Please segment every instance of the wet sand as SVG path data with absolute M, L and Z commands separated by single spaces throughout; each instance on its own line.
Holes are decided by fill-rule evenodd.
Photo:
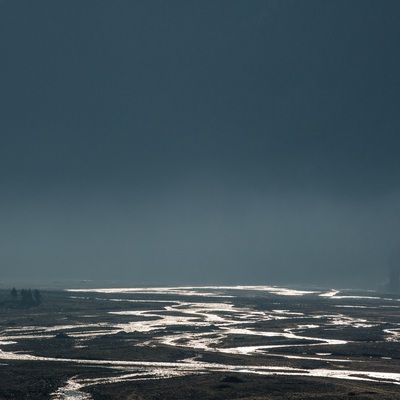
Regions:
M 75 291 L 44 291 L 41 306 L 25 309 L 12 302 L 7 291 L 0 292 L 0 327 L 0 399 L 267 399 L 271 398 L 370 399 L 400 399 L 400 302 L 397 296 L 371 292 L 319 290 L 293 291 L 282 288 L 211 287 L 207 288 L 162 288 L 127 290 Z

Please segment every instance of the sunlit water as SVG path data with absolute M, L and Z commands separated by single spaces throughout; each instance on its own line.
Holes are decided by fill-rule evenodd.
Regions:
M 251 373 L 265 375 L 288 375 L 322 377 L 342 379 L 376 381 L 400 385 L 400 373 L 393 373 L 374 371 L 317 368 L 311 369 L 269 366 L 236 365 L 209 363 L 194 358 L 172 362 L 125 361 L 69 359 L 42 357 L 16 352 L 7 351 L 7 347 L 21 339 L 40 338 L 44 339 L 54 337 L 55 332 L 64 332 L 77 340 L 76 348 L 90 346 L 90 339 L 122 332 L 150 334 L 149 340 L 141 342 L 141 346 L 153 346 L 163 345 L 213 353 L 245 355 L 249 356 L 267 354 L 272 357 L 344 363 L 355 362 L 347 358 L 334 357 L 328 352 L 309 354 L 275 354 L 278 349 L 317 346 L 346 345 L 349 340 L 319 337 L 306 332 L 322 327 L 336 329 L 347 327 L 360 329 L 378 326 L 380 322 L 350 316 L 342 313 L 348 308 L 378 308 L 374 301 L 387 301 L 387 307 L 397 307 L 398 299 L 382 298 L 375 295 L 368 296 L 348 295 L 338 290 L 320 291 L 298 290 L 265 286 L 234 286 L 228 287 L 209 286 L 203 287 L 141 288 L 114 289 L 70 290 L 71 297 L 79 298 L 81 291 L 108 295 L 102 301 L 153 304 L 155 309 L 133 309 L 109 312 L 109 316 L 123 317 L 119 323 L 62 324 L 50 327 L 11 327 L 4 329 L 0 337 L 0 359 L 76 363 L 114 368 L 120 372 L 116 377 L 85 379 L 74 377 L 53 393 L 53 399 L 65 399 L 86 400 L 91 398 L 81 389 L 92 385 L 105 384 L 112 382 L 167 378 L 175 376 L 221 371 Z M 291 296 L 295 299 L 304 296 L 315 296 L 331 301 L 342 301 L 334 305 L 339 311 L 331 314 L 312 313 L 308 315 L 295 310 L 276 308 L 266 311 L 245 306 L 239 307 L 234 305 L 233 299 L 243 293 L 248 297 L 253 292 L 259 297 L 263 292 L 277 296 Z M 259 345 L 237 345 L 227 346 L 227 338 L 275 339 L 279 342 Z M 269 331 L 261 328 L 256 324 L 290 319 L 291 327 L 280 330 Z M 400 325 L 384 330 L 387 341 L 400 341 Z M 127 295 L 145 295 L 168 295 L 168 300 L 126 298 Z M 344 302 L 364 299 L 369 305 L 349 304 Z

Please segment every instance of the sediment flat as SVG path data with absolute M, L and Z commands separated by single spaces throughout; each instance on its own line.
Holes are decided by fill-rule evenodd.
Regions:
M 316 290 L 304 291 L 270 287 L 204 287 L 200 288 L 141 288 L 126 290 L 43 291 L 41 304 L 24 308 L 4 290 L 0 294 L 0 399 L 165 399 L 319 399 L 400 399 L 400 302 L 398 296 L 373 292 Z

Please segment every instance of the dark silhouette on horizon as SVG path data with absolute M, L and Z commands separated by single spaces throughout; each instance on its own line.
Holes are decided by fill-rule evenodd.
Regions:
M 391 254 L 389 261 L 388 277 L 389 279 L 388 284 L 384 285 L 384 289 L 390 292 L 396 293 L 400 293 L 400 251 L 398 250 L 394 250 Z

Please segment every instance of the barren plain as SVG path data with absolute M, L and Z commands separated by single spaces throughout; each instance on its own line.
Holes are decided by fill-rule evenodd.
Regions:
M 42 292 L 42 303 L 35 307 L 26 308 L 18 306 L 5 289 L 0 295 L 0 399 L 72 399 L 76 400 L 103 399 L 214 399 L 260 400 L 265 399 L 400 399 L 400 296 L 369 291 L 285 288 L 270 286 L 194 287 L 91 289 L 75 289 Z

